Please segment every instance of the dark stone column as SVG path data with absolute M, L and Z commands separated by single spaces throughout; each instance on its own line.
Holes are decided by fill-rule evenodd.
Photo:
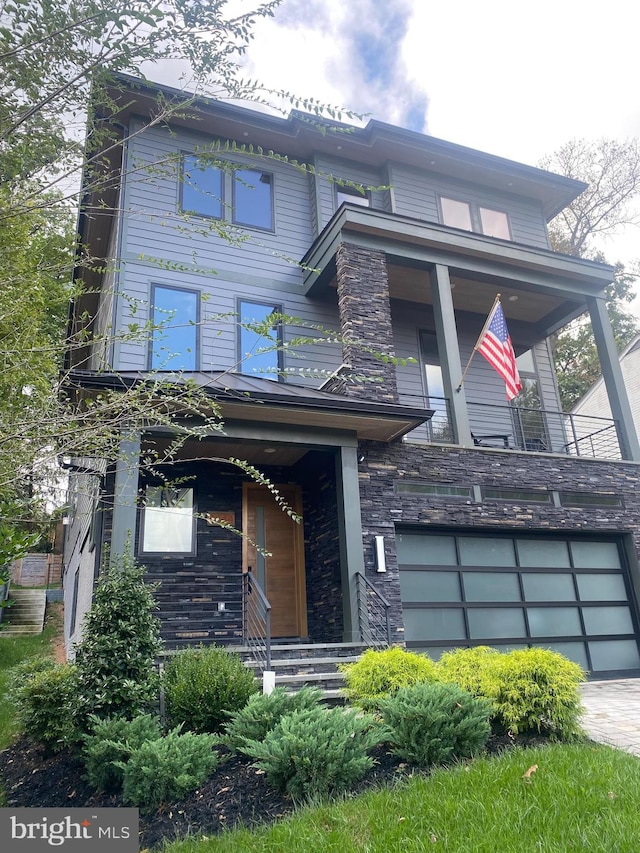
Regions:
M 343 338 L 343 360 L 351 369 L 348 373 L 364 376 L 362 382 L 346 381 L 340 383 L 339 390 L 346 395 L 392 403 L 398 401 L 395 366 L 374 357 L 373 352 L 386 356 L 393 356 L 393 342 L 386 259 L 384 253 L 342 242 L 338 250 L 336 261 L 337 266 L 338 300 L 341 330 Z

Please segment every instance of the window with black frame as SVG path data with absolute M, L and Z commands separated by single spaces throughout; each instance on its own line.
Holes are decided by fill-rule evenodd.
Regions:
M 445 396 L 443 376 L 436 335 L 432 332 L 420 331 L 420 350 L 426 394 L 426 406 L 435 411 L 427 426 L 429 440 L 445 442 L 452 440 L 451 429 L 448 413 L 448 405 Z
M 152 335 L 149 365 L 151 369 L 162 371 L 193 371 L 198 369 L 199 293 L 195 291 L 172 286 L 152 285 L 151 310 Z

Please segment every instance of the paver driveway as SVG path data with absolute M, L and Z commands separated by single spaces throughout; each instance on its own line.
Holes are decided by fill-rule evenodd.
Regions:
M 582 720 L 583 727 L 593 740 L 610 744 L 640 756 L 640 678 L 619 680 L 588 682 L 582 686 L 582 698 L 585 711 Z

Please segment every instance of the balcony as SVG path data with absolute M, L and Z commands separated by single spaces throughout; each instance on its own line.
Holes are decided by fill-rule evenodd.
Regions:
M 505 405 L 499 406 L 477 403 L 468 403 L 468 413 L 474 446 L 532 453 L 553 453 L 599 459 L 619 460 L 623 458 L 614 419 L 570 414 L 561 412 Z M 400 403 L 434 409 L 434 415 L 429 422 L 413 430 L 404 437 L 406 441 L 425 442 L 443 444 L 455 443 L 450 401 L 445 398 L 428 397 L 400 394 Z

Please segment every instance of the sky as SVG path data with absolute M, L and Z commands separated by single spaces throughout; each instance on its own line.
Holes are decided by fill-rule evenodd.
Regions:
M 631 0 L 609 0 L 605 4 L 584 0 L 543 0 L 525 4 L 500 0 L 437 2 L 430 0 L 284 0 L 273 18 L 256 23 L 254 40 L 247 53 L 247 71 L 268 85 L 368 114 L 372 117 L 531 165 L 572 138 L 598 139 L 604 137 L 623 140 L 640 135 L 639 36 L 640 6 Z M 640 226 L 630 226 L 621 235 L 601 246 L 609 262 L 640 259 Z M 640 317 L 640 298 L 634 305 Z

